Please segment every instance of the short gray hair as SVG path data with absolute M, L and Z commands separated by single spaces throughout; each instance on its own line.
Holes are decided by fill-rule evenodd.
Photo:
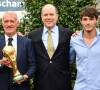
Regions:
M 17 21 L 19 21 L 18 18 L 17 14 L 13 11 L 8 11 L 4 13 L 3 16 L 2 21 L 3 23 L 3 19 L 6 14 L 16 15 L 17 19 Z

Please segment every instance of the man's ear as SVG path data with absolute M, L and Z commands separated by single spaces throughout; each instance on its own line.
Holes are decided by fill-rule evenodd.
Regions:
M 17 23 L 17 28 L 19 24 L 19 20 Z
M 99 21 L 99 18 L 97 18 L 97 19 L 96 22 L 97 20 L 96 25 Z

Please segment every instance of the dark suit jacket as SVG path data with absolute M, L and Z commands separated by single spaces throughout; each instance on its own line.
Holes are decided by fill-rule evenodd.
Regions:
M 33 76 L 35 69 L 35 59 L 33 50 L 32 41 L 30 39 L 23 37 L 17 36 L 17 66 L 19 71 L 22 75 L 26 74 L 24 75 L 28 75 L 29 79 Z M 8 90 L 8 73 L 9 69 L 8 67 L 0 67 L 0 90 Z M 0 37 L 0 58 L 1 60 L 3 56 L 2 54 L 2 50 L 5 45 L 5 36 L 1 36 L 3 37 Z M 20 90 L 30 90 L 25 88 L 30 87 L 28 86 L 29 82 L 28 81 L 26 82 L 21 84 L 19 87 L 19 85 L 16 85 L 15 89 L 16 88 L 18 90 L 19 90 L 20 87 L 21 86 L 22 89 Z M 9 89 L 9 90 L 13 90 L 14 89 Z M 25 85 L 26 83 L 26 87 L 24 87 Z
M 33 43 L 34 43 L 33 46 L 35 50 L 36 61 L 37 67 L 35 76 L 34 81 L 34 86 L 35 90 L 71 90 L 71 75 L 70 71 L 69 56 L 70 40 L 70 38 L 73 32 L 66 28 L 60 27 L 59 28 L 59 41 L 58 46 L 51 60 L 50 59 L 48 55 L 47 51 L 42 41 L 42 37 L 43 27 L 40 28 L 35 30 L 29 33 L 29 38 L 32 39 Z M 52 61 L 52 63 L 49 62 Z

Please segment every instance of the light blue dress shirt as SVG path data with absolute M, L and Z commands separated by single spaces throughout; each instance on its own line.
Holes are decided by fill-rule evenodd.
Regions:
M 59 35 L 58 28 L 57 24 L 55 27 L 51 29 L 52 32 L 51 33 L 53 41 L 54 47 L 54 51 L 55 51 L 58 45 Z M 47 51 L 48 51 L 48 46 L 47 48 L 48 44 L 47 46 L 48 33 L 48 29 L 44 26 L 42 37 L 42 40 Z
M 83 41 L 83 36 L 82 38 L 83 32 L 82 30 L 80 34 L 78 35 L 80 36 L 73 37 L 71 38 L 70 45 L 70 62 L 74 62 L 73 61 L 76 55 L 76 61 L 77 75 L 75 84 L 74 89 L 75 90 L 100 90 L 100 33 L 96 28 L 97 35 L 94 39 L 90 47 Z

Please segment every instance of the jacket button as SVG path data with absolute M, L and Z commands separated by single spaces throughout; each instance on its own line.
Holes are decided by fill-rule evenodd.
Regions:
M 52 61 L 49 62 L 52 63 Z

